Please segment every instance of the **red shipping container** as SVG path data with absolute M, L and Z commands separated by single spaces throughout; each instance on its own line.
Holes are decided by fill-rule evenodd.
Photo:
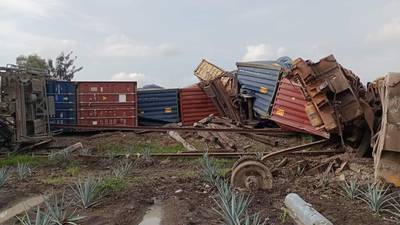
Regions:
M 278 90 L 276 96 L 271 114 L 271 120 L 277 123 L 281 128 L 289 130 L 312 134 L 326 138 L 329 138 L 329 134 L 321 130 L 318 130 L 314 127 L 312 125 L 305 111 L 306 101 L 302 93 L 299 85 L 295 83 L 291 83 L 287 78 L 282 78 L 279 84 Z
M 77 116 L 79 125 L 86 125 L 95 127 L 98 126 L 114 126 L 133 127 L 137 126 L 137 82 L 79 82 L 77 89 Z
M 183 125 L 192 125 L 196 122 L 210 115 L 211 114 L 218 115 L 218 111 L 211 100 L 198 85 L 194 85 L 189 87 L 181 89 L 180 94 L 180 104 L 181 120 Z

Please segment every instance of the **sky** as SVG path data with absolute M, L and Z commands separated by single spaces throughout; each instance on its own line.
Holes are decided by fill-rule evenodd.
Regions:
M 137 80 L 140 86 L 153 83 L 166 87 L 185 87 L 197 82 L 192 72 L 204 57 L 225 70 L 234 70 L 237 61 L 274 60 L 281 56 L 288 56 L 294 59 L 299 57 L 317 62 L 321 58 L 333 53 L 340 63 L 360 77 L 364 83 L 390 72 L 400 71 L 400 0 L 290 0 L 180 0 L 111 0 L 0 0 L 0 65 L 15 64 L 15 58 L 19 55 L 37 54 L 44 58 L 54 58 L 62 51 L 67 52 L 72 51 L 78 57 L 76 64 L 84 67 L 73 80 L 86 81 Z

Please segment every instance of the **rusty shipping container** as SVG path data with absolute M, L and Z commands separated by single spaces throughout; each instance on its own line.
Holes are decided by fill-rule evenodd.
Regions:
M 305 108 L 307 103 L 301 91 L 300 85 L 292 82 L 292 84 L 287 78 L 282 78 L 279 83 L 278 89 L 271 113 L 271 120 L 277 123 L 281 128 L 315 135 L 320 136 L 325 138 L 329 138 L 329 133 L 321 130 L 317 130 L 311 123 L 306 113 L 306 109 Z
M 183 125 L 192 125 L 196 122 L 210 115 L 211 114 L 218 115 L 218 111 L 211 99 L 207 96 L 205 92 L 196 84 L 186 88 L 181 89 L 180 94 L 180 103 L 181 117 L 181 121 Z
M 77 105 L 78 125 L 89 125 L 94 127 L 99 126 L 116 126 L 133 127 L 137 126 L 137 82 L 79 82 L 77 89 Z

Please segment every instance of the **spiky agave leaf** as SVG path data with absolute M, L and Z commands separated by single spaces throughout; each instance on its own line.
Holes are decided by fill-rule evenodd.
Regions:
M 26 179 L 29 175 L 30 177 L 32 173 L 30 167 L 25 163 L 18 163 L 17 165 L 17 169 L 18 179 L 21 180 Z
M 262 220 L 259 214 L 260 213 L 257 213 L 251 216 L 246 213 L 245 217 L 242 224 L 247 225 L 265 225 L 266 223 L 265 219 L 263 222 Z
M 218 209 L 213 208 L 213 210 L 223 218 L 224 222 L 228 225 L 241 225 L 242 218 L 244 213 L 247 209 L 251 201 L 251 197 L 241 193 L 236 193 L 231 190 L 228 183 L 225 181 L 220 181 L 217 186 L 218 192 L 217 196 L 214 200 L 218 207 Z
M 350 182 L 345 181 L 345 183 L 341 186 L 343 191 L 342 196 L 343 194 L 346 198 L 347 197 L 352 200 L 356 199 L 359 196 L 360 192 L 360 186 L 356 180 L 350 180 Z
M 0 187 L 4 185 L 6 182 L 9 176 L 9 170 L 7 168 L 3 167 L 1 168 L 0 169 Z
M 378 214 L 383 210 L 390 206 L 389 202 L 393 199 L 393 196 L 396 193 L 389 193 L 389 187 L 382 186 L 378 184 L 368 184 L 367 189 L 363 191 L 361 191 L 361 196 L 359 197 L 358 198 L 365 202 L 369 207 L 372 211 Z
M 201 160 L 201 163 L 203 178 L 209 184 L 217 186 L 220 178 L 217 167 L 214 162 L 209 158 L 207 154 L 204 154 Z
M 92 207 L 97 205 L 100 204 L 100 200 L 102 196 L 102 193 L 98 190 L 100 183 L 100 181 L 93 178 L 88 178 L 84 181 L 78 180 L 78 182 L 75 182 L 75 187 L 72 187 L 72 189 L 78 202 L 80 202 L 83 207 L 86 208 Z
M 145 161 L 152 161 L 151 152 L 150 148 L 147 148 L 147 147 L 143 149 L 143 153 L 142 154 Z
M 400 224 L 400 204 L 396 199 L 395 197 L 392 197 L 391 201 L 389 203 L 391 207 L 390 209 L 385 209 L 385 211 L 390 213 L 391 214 L 391 218 L 386 218 L 384 219 L 393 222 L 397 224 Z M 396 196 L 399 197 L 400 197 L 400 196 Z
M 36 214 L 34 222 L 33 223 L 33 219 L 30 218 L 28 211 L 25 211 L 25 216 L 23 217 L 19 217 L 17 216 L 18 221 L 23 225 L 52 225 L 51 217 L 47 214 L 43 212 L 41 212 L 39 205 L 36 210 Z
M 51 151 L 49 155 L 48 154 L 48 159 L 51 160 L 66 161 L 70 161 L 71 159 L 71 151 L 67 150 L 62 150 L 60 151 Z
M 120 178 L 124 177 L 128 174 L 130 170 L 133 166 L 133 162 L 129 161 L 128 161 L 121 163 L 118 167 L 114 168 L 112 168 L 112 172 L 115 177 Z
M 48 214 L 50 215 L 52 222 L 58 225 L 77 225 L 77 223 L 76 222 L 86 217 L 80 216 L 75 214 L 77 210 L 75 210 L 71 212 L 67 210 L 67 205 L 65 204 L 64 197 L 64 192 L 61 197 L 60 199 L 57 194 L 53 194 L 51 198 L 45 198 L 45 203 L 47 207 Z

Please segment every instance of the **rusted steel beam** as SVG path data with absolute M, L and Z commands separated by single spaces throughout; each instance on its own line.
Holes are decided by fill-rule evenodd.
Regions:
M 54 127 L 63 128 L 70 128 L 79 129 L 76 131 L 136 131 L 168 131 L 191 132 L 217 132 L 240 133 L 245 133 L 260 134 L 283 135 L 292 135 L 295 133 L 285 131 L 278 128 L 271 128 L 253 129 L 231 128 L 208 128 L 186 127 L 162 127 L 146 126 L 140 127 L 142 126 L 136 127 L 119 127 L 97 126 L 96 127 L 85 125 L 74 125 L 58 124 L 54 124 Z

